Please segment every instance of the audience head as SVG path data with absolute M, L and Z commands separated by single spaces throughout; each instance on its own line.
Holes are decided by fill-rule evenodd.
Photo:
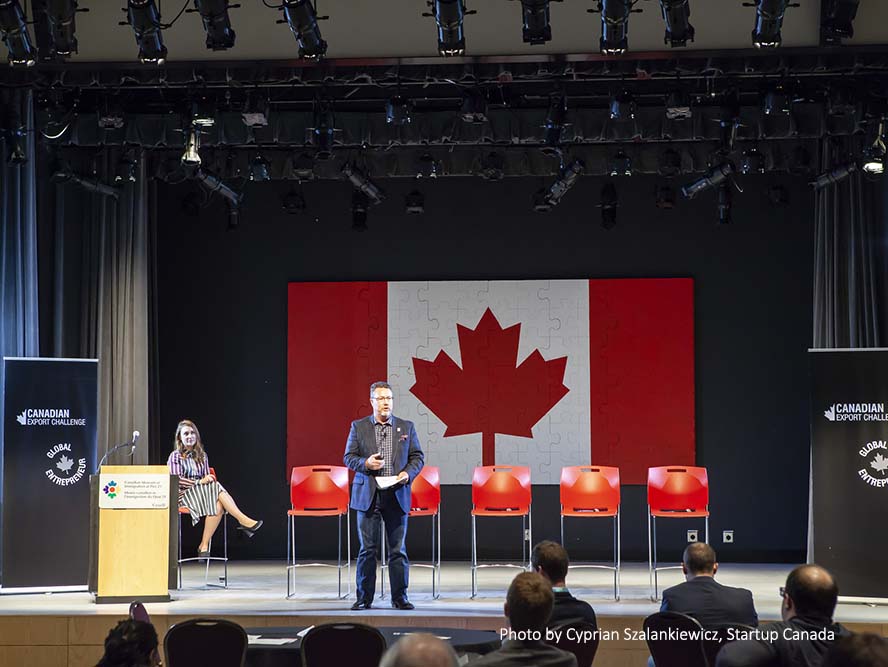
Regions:
M 517 631 L 529 630 L 540 631 L 544 629 L 553 609 L 554 597 L 550 584 L 539 574 L 532 572 L 523 572 L 514 578 L 508 590 L 504 611 L 505 615 L 509 620 L 512 630 Z
M 873 633 L 861 633 L 837 638 L 825 655 L 821 667 L 888 667 L 888 640 Z
M 403 638 L 387 649 L 380 660 L 379 667 L 458 667 L 459 663 L 458 658 L 452 647 L 441 639 L 433 635 L 425 633 L 415 633 Z
M 781 610 L 783 619 L 787 620 L 799 616 L 814 618 L 823 621 L 831 620 L 838 599 L 838 587 L 833 577 L 826 569 L 814 564 L 806 564 L 795 568 L 787 577 Z
M 569 558 L 567 552 L 561 544 L 548 540 L 536 544 L 531 553 L 531 564 L 534 571 L 542 575 L 552 586 L 563 585 L 567 575 L 569 564 Z
M 708 544 L 701 542 L 695 542 L 688 545 L 684 551 L 682 559 L 682 569 L 688 580 L 698 576 L 714 576 L 718 568 L 715 550 Z
M 118 623 L 109 633 L 104 643 L 105 651 L 97 667 L 155 667 L 161 664 L 158 651 L 158 637 L 152 624 L 141 621 L 128 619 Z

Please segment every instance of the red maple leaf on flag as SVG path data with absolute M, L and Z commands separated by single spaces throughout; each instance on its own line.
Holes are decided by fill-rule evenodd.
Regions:
M 482 432 L 482 465 L 495 465 L 495 434 L 532 437 L 532 428 L 570 391 L 563 383 L 567 356 L 546 361 L 537 349 L 517 366 L 520 329 L 519 323 L 504 330 L 488 307 L 474 330 L 458 324 L 457 328 L 462 364 L 462 369 L 442 349 L 433 362 L 413 357 L 416 382 L 409 390 L 447 426 L 444 437 Z

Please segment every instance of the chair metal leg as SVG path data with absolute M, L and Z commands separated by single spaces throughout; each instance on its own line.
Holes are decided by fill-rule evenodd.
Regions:
M 341 514 L 337 516 L 337 566 L 338 584 L 337 595 L 338 599 L 342 599 L 341 590 L 341 548 L 342 547 L 341 522 L 342 515 Z
M 224 557 L 223 566 L 224 588 L 227 589 L 228 581 L 227 565 L 228 563 L 228 534 L 227 530 L 228 522 L 228 513 L 223 513 L 223 544 L 224 548 L 223 551 Z
M 705 543 L 709 545 L 709 518 L 707 515 L 705 518 Z
M 654 594 L 653 601 L 658 601 L 658 569 L 657 546 L 657 539 L 656 516 L 652 516 L 652 523 L 653 547 L 653 562 L 654 566 L 653 570 L 654 584 Z
M 655 599 L 654 595 L 653 572 L 652 538 L 651 533 L 651 524 L 652 518 L 650 510 L 650 506 L 648 506 L 648 513 L 647 522 L 649 562 L 649 587 L 650 597 L 653 602 Z
M 351 567 L 350 528 L 350 511 L 346 510 L 347 528 L 347 595 L 347 599 L 351 594 Z
M 527 557 L 527 537 L 528 533 L 527 528 L 527 517 L 525 514 L 522 518 L 522 558 L 521 562 L 527 570 L 528 555 Z
M 471 562 L 471 598 L 474 599 L 477 593 L 477 584 L 476 580 L 477 572 L 477 556 L 476 533 L 476 517 L 473 513 L 472 518 Z
M 621 538 L 620 534 L 621 528 L 620 523 L 620 509 L 618 508 L 615 517 L 615 600 L 620 601 L 620 591 L 619 587 L 620 581 L 621 555 Z
M 180 513 L 178 516 L 178 546 L 177 569 L 178 582 L 177 589 L 179 591 L 182 587 L 182 539 L 181 514 Z
M 441 594 L 440 585 L 441 559 L 441 540 L 440 533 L 441 527 L 440 508 L 437 513 L 432 515 L 433 525 L 432 535 L 433 545 L 433 555 L 435 566 L 433 570 L 432 587 L 433 599 L 439 599 Z
M 292 596 L 291 589 L 291 576 L 295 577 L 295 569 L 291 569 L 291 565 L 295 564 L 295 543 L 293 537 L 294 525 L 294 516 L 288 514 L 287 519 L 287 533 L 286 556 L 286 561 L 287 565 L 286 569 L 287 587 L 287 600 Z
M 528 572 L 532 570 L 530 560 L 533 543 L 532 538 L 532 503 L 528 508 L 527 519 L 528 517 L 528 527 L 526 536 L 527 538 L 527 551 L 526 568 Z
M 560 527 L 561 545 L 566 549 L 565 545 L 564 530 L 564 524 L 563 505 L 562 507 L 562 512 L 560 516 Z

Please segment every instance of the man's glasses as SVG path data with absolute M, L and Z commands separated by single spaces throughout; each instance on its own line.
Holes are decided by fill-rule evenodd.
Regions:
M 786 592 L 786 588 L 784 586 L 780 586 L 782 587 L 779 587 L 779 593 L 781 598 L 783 598 L 785 596 Z
M 392 402 L 393 400 L 393 396 L 389 396 L 375 397 L 371 396 L 370 399 L 373 400 L 380 402 Z

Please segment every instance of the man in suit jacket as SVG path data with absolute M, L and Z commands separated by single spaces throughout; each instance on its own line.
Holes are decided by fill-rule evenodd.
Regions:
M 688 545 L 683 554 L 682 568 L 687 581 L 664 590 L 661 611 L 671 611 L 683 613 L 696 618 L 704 628 L 727 623 L 733 623 L 754 626 L 758 626 L 758 619 L 751 592 L 747 589 L 724 586 L 714 579 L 718 566 L 714 549 L 708 544 L 697 542 Z
M 537 544 L 533 549 L 531 555 L 531 565 L 534 571 L 542 575 L 552 588 L 554 596 L 554 605 L 548 625 L 552 627 L 562 623 L 574 620 L 580 620 L 588 622 L 597 628 L 597 621 L 595 613 L 590 604 L 573 596 L 566 586 L 566 578 L 569 566 L 568 554 L 562 545 L 554 541 L 546 540 Z
M 510 626 L 500 648 L 469 662 L 469 667 L 577 667 L 577 659 L 574 654 L 559 649 L 545 642 L 545 629 L 552 610 L 554 597 L 550 585 L 539 573 L 523 572 L 514 578 L 508 590 L 504 610 Z
M 352 610 L 370 609 L 375 592 L 376 574 L 376 557 L 380 536 L 380 522 L 384 524 L 388 549 L 388 562 L 393 608 L 406 610 L 415 608 L 407 597 L 409 563 L 407 557 L 405 542 L 408 514 L 411 508 L 411 483 L 423 466 L 424 458 L 413 423 L 393 416 L 393 393 L 390 385 L 384 382 L 374 382 L 369 389 L 373 412 L 371 416 L 352 422 L 344 456 L 345 465 L 355 471 L 349 506 L 357 511 L 358 531 L 361 545 L 356 568 L 356 586 L 357 600 L 352 606 Z M 391 477 L 397 476 L 397 484 L 385 489 L 378 488 L 377 477 Z

